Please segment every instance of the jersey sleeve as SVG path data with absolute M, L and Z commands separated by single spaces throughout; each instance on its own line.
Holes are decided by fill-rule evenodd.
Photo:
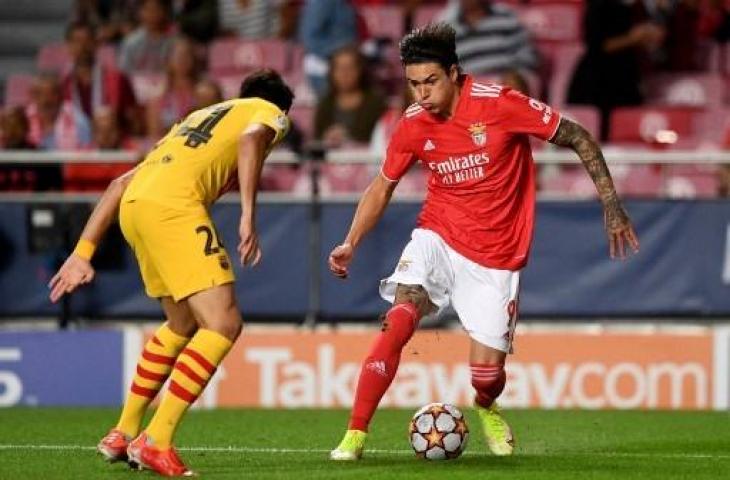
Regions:
M 380 173 L 387 179 L 394 182 L 399 181 L 416 161 L 417 157 L 409 146 L 408 129 L 403 118 L 398 123 L 386 150 L 386 156 Z
M 289 130 L 290 126 L 290 121 L 286 115 L 278 108 L 274 105 L 264 101 L 260 101 L 256 106 L 256 111 L 250 119 L 249 126 L 257 124 L 261 124 L 271 128 L 275 131 L 275 137 L 272 143 L 272 146 L 277 144 L 285 137 Z
M 550 106 L 514 90 L 505 88 L 497 101 L 497 109 L 501 126 L 507 131 L 512 133 L 533 135 L 543 140 L 550 140 L 556 132 L 560 121 L 560 114 Z

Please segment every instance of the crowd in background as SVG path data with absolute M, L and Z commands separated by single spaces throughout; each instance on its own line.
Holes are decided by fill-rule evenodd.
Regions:
M 451 22 L 457 32 L 457 52 L 464 70 L 480 79 L 500 82 L 563 108 L 564 104 L 592 106 L 599 115 L 597 134 L 604 141 L 611 139 L 611 114 L 617 107 L 642 105 L 646 100 L 644 79 L 659 72 L 702 72 L 708 69 L 710 47 L 724 46 L 730 35 L 730 4 L 722 0 L 588 0 L 583 6 L 581 51 L 569 72 L 557 71 L 560 58 L 549 58 L 550 44 L 538 44 L 516 11 L 522 6 L 547 0 L 508 1 L 504 3 L 482 0 L 77 0 L 68 24 L 65 41 L 68 62 L 54 71 L 40 71 L 33 77 L 28 104 L 5 106 L 0 116 L 0 147 L 7 149 L 72 150 L 129 150 L 143 153 L 175 123 L 191 111 L 219 102 L 227 96 L 223 77 L 208 69 L 211 44 L 222 39 L 281 40 L 295 52 L 285 78 L 291 79 L 297 94 L 293 113 L 294 129 L 284 148 L 299 150 L 303 142 L 317 140 L 332 148 L 366 147 L 381 154 L 400 113 L 409 103 L 397 57 L 397 39 L 380 36 L 366 20 L 363 10 L 396 5 L 402 10 L 400 32 L 406 32 L 418 23 L 419 11 L 435 11 L 433 19 Z M 0 167 L 0 189 L 97 189 L 128 165 L 24 168 L 16 165 Z M 568 76 L 559 98 L 551 98 L 550 87 L 556 75 Z M 578 0 L 549 0 L 554 3 L 570 3 Z M 241 79 L 245 72 L 235 72 L 234 78 Z

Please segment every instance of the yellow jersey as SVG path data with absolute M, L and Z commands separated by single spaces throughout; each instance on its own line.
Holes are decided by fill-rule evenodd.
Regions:
M 289 128 L 289 119 L 275 104 L 259 98 L 231 99 L 193 112 L 169 131 L 146 156 L 124 194 L 122 202 L 144 199 L 173 208 L 204 205 L 208 207 L 237 179 L 237 153 L 239 136 L 251 125 L 262 124 L 272 128 L 276 135 L 266 154 L 285 136 Z

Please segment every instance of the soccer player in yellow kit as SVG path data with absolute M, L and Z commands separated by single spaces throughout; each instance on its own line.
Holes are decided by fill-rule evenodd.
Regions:
M 193 474 L 178 457 L 173 446 L 174 433 L 188 407 L 196 400 L 240 333 L 242 321 L 233 290 L 234 275 L 229 259 L 209 215 L 208 207 L 238 180 L 242 206 L 238 251 L 242 265 L 256 265 L 261 256 L 255 224 L 256 191 L 263 163 L 270 151 L 286 134 L 290 123 L 286 115 L 293 100 L 292 91 L 273 70 L 261 70 L 247 77 L 241 85 L 240 98 L 227 101 L 194 112 L 172 128 L 137 167 L 112 182 L 93 211 L 74 251 L 49 283 L 53 302 L 94 279 L 94 270 L 90 262 L 96 246 L 118 213 L 123 234 L 135 253 L 147 294 L 160 300 L 167 320 L 145 346 L 118 423 L 100 442 L 97 449 L 109 461 L 128 461 L 166 476 L 187 476 Z M 146 430 L 140 431 L 144 412 L 169 376 L 171 382 Z

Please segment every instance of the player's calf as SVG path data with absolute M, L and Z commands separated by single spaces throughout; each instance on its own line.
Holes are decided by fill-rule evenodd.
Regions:
M 400 303 L 393 306 L 387 313 L 384 320 L 382 329 L 372 344 L 368 355 L 363 362 L 357 386 L 352 414 L 350 420 L 349 429 L 366 432 L 371 419 L 378 404 L 395 376 L 400 361 L 401 351 L 413 334 L 415 330 L 419 316 L 416 307 L 410 303 Z

